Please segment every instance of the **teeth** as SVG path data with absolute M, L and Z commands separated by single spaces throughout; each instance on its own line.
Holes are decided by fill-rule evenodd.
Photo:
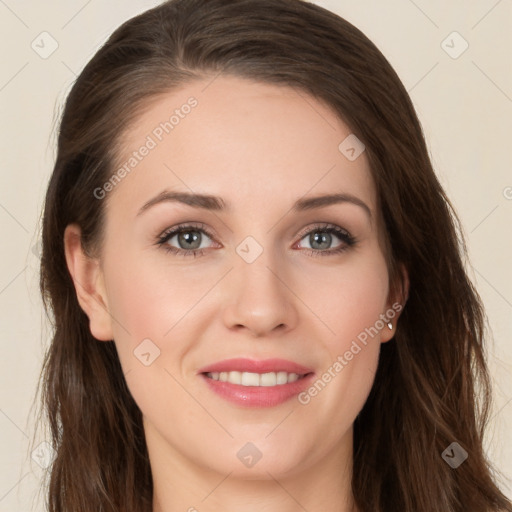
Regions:
M 277 384 L 286 384 L 288 380 L 288 376 L 287 372 L 278 372 L 277 375 Z
M 276 373 L 272 372 L 269 373 L 261 374 L 259 378 L 259 384 L 262 386 L 273 386 L 277 385 L 277 377 Z
M 294 382 L 301 378 L 297 373 L 288 373 L 283 371 L 279 372 L 271 372 L 262 374 L 249 372 L 230 371 L 232 372 L 213 372 L 207 373 L 207 377 L 218 381 L 247 386 L 258 386 L 267 387 Z
M 244 386 L 259 386 L 260 384 L 260 375 L 256 373 L 243 372 L 242 375 L 241 384 Z
M 230 382 L 234 384 L 242 384 L 242 372 L 237 371 L 233 371 L 231 372 L 227 372 L 228 377 L 229 381 Z

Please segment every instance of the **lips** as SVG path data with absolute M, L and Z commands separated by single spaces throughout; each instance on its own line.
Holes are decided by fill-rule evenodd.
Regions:
M 299 393 L 309 385 L 314 375 L 313 370 L 297 363 L 282 359 L 255 360 L 239 358 L 221 361 L 200 369 L 198 373 L 205 381 L 209 388 L 217 394 L 232 403 L 247 407 L 265 407 L 274 406 L 286 401 Z

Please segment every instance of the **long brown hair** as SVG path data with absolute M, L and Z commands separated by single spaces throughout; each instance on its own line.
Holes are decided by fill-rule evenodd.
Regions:
M 151 512 L 152 480 L 140 410 L 129 393 L 113 342 L 100 342 L 91 335 L 87 316 L 80 307 L 65 260 L 63 234 L 68 223 L 80 224 L 84 251 L 97 255 L 103 235 L 105 203 L 92 194 L 113 175 L 120 136 L 151 98 L 194 80 L 224 73 L 277 85 L 289 86 L 322 100 L 335 111 L 365 145 L 386 230 L 391 290 L 401 286 L 399 264 L 407 269 L 411 288 L 394 339 L 383 345 L 373 390 L 354 424 L 354 465 L 352 487 L 356 502 L 362 512 L 423 512 L 512 511 L 512 506 L 493 480 L 494 472 L 481 447 L 489 412 L 490 386 L 483 342 L 486 324 L 482 304 L 464 269 L 466 250 L 460 223 L 433 170 L 419 122 L 407 92 L 386 58 L 362 32 L 332 12 L 301 0 L 170 0 L 122 24 L 83 69 L 67 98 L 60 125 L 57 156 L 44 204 L 40 285 L 45 307 L 52 315 L 53 339 L 45 358 L 42 375 L 42 403 L 48 420 L 56 455 L 49 473 L 48 505 L 50 512 Z M 456 470 L 441 455 L 455 441 L 469 456 Z

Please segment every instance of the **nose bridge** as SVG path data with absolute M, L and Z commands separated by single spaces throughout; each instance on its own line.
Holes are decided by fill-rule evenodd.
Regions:
M 234 264 L 233 277 L 225 320 L 230 327 L 237 326 L 244 326 L 257 335 L 265 334 L 282 325 L 289 327 L 295 322 L 296 318 L 295 306 L 293 302 L 293 296 L 285 285 L 286 281 L 284 266 L 280 264 L 281 260 L 272 247 L 265 247 L 263 243 L 270 243 L 270 234 L 262 243 L 252 236 L 248 236 L 235 247 L 236 257 Z

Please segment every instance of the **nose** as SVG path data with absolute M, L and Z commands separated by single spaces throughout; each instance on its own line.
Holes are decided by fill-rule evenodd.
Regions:
M 255 337 L 271 336 L 274 331 L 283 333 L 295 327 L 298 320 L 297 299 L 293 293 L 293 285 L 290 281 L 290 272 L 285 271 L 283 264 L 279 265 L 269 251 L 265 251 L 254 261 L 249 263 L 240 258 L 236 260 L 234 267 L 230 274 L 231 278 L 226 280 L 224 291 L 225 295 L 223 315 L 224 325 L 231 330 L 246 331 Z

